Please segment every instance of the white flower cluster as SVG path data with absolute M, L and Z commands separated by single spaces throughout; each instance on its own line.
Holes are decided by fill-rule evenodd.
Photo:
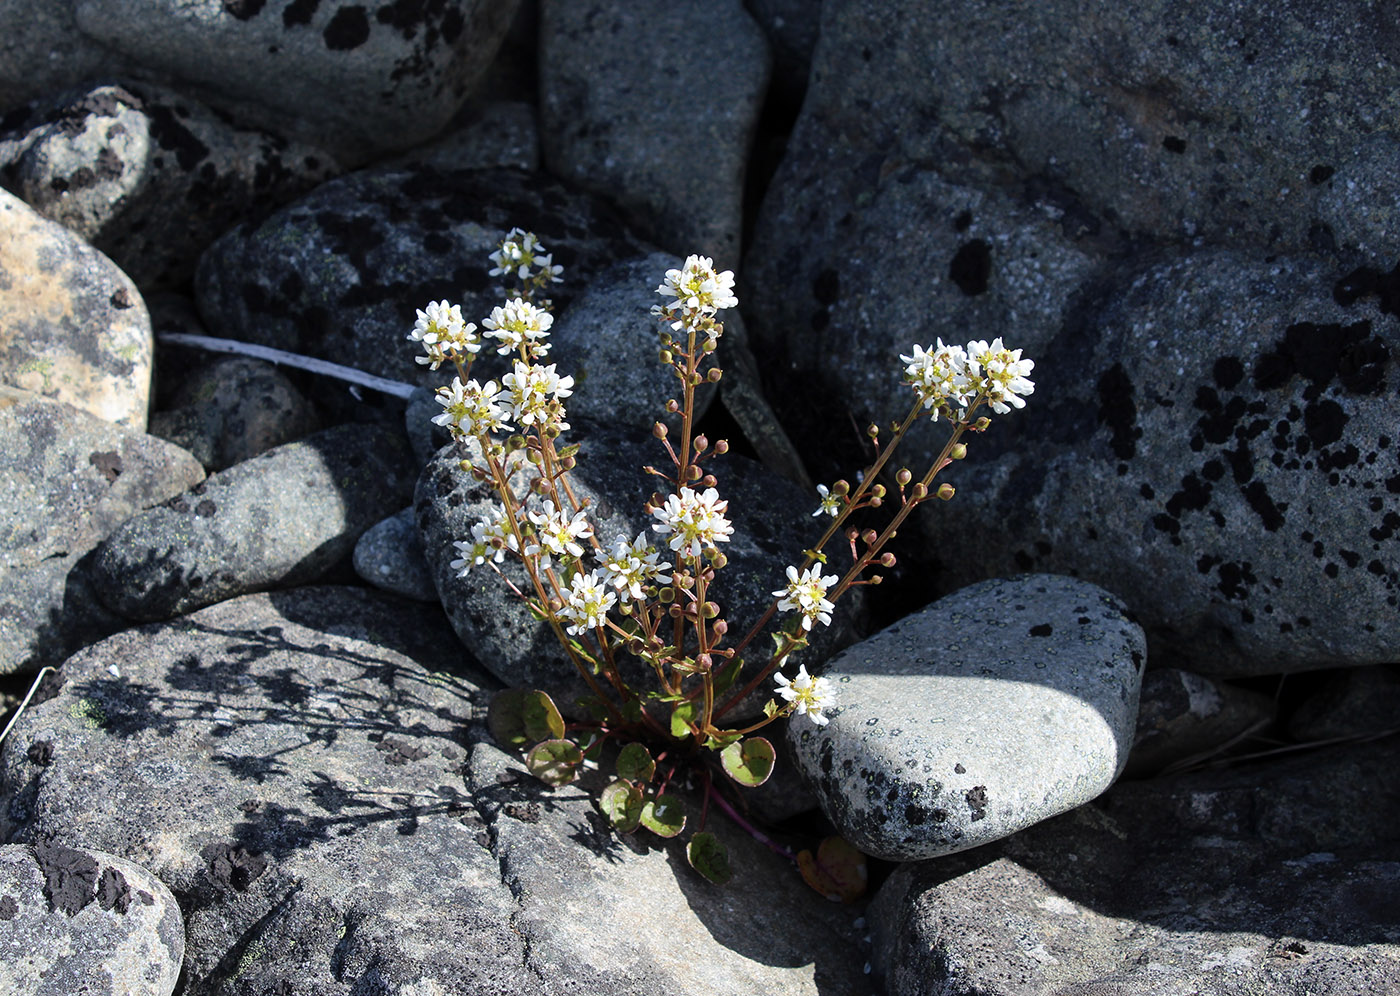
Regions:
M 795 566 L 788 566 L 786 572 L 788 582 L 785 588 L 771 593 L 780 598 L 777 608 L 782 611 L 798 611 L 802 617 L 802 629 L 810 631 L 815 621 L 830 626 L 833 603 L 825 597 L 827 590 L 839 582 L 839 578 L 835 576 L 823 576 L 818 566 L 814 565 L 799 573 Z
M 662 283 L 657 289 L 657 293 L 674 299 L 652 309 L 653 314 L 671 323 L 672 330 L 693 329 L 704 331 L 713 339 L 715 326 L 713 320 L 718 311 L 736 307 L 739 301 L 733 293 L 734 275 L 732 271 L 716 272 L 711 258 L 691 255 L 685 261 L 681 268 L 668 270 Z
M 535 529 L 533 540 L 525 548 L 526 556 L 538 556 L 541 568 L 550 568 L 553 558 L 573 557 L 577 559 L 583 556 L 585 549 L 579 540 L 588 539 L 594 535 L 593 528 L 584 511 L 580 510 L 569 516 L 562 510 L 556 508 L 552 500 L 545 499 L 541 510 L 528 512 L 528 519 Z
M 911 355 L 900 355 L 905 365 L 905 382 L 912 386 L 935 421 L 940 413 L 950 414 L 954 405 L 964 408 L 980 399 L 985 400 L 996 414 L 1007 414 L 1012 407 L 1024 408 L 1024 396 L 1034 392 L 1034 383 L 1026 378 L 1035 365 L 1032 360 L 1021 358 L 1021 350 L 1008 350 L 999 337 L 989 344 L 984 341 L 971 341 L 966 346 L 946 345 L 939 339 L 927 350 L 915 344 Z
M 721 500 L 716 489 L 711 487 L 700 493 L 682 485 L 677 494 L 671 494 L 662 506 L 652 510 L 652 515 L 659 521 L 652 527 L 655 532 L 673 537 L 668 541 L 671 549 L 693 559 L 700 557 L 704 549 L 730 540 L 733 529 L 729 519 L 724 514 L 727 510 L 727 501 Z
M 445 409 L 431 419 L 434 424 L 447 427 L 454 439 L 460 440 L 470 436 L 511 430 L 515 428 L 505 420 L 513 416 L 512 410 L 498 403 L 507 395 L 495 381 L 488 381 L 483 385 L 472 379 L 464 383 L 456 376 L 451 385 L 436 389 L 435 400 Z
M 553 323 L 553 317 L 549 312 L 535 306 L 522 298 L 517 297 L 503 306 L 495 307 L 490 316 L 483 321 L 483 326 L 492 337 L 500 340 L 501 344 L 497 349 L 498 354 L 505 355 L 518 351 L 531 359 L 546 356 L 551 345 L 544 341 Z
M 544 247 L 533 232 L 527 232 L 517 227 L 511 229 L 497 250 L 488 256 L 494 265 L 488 275 L 495 276 L 510 274 L 523 282 L 533 280 L 540 285 L 561 280 L 562 266 L 553 264 L 552 255 L 544 252 Z
M 647 597 L 647 588 L 657 583 L 665 584 L 671 582 L 671 575 L 664 572 L 671 570 L 671 563 L 660 560 L 658 551 L 648 543 L 645 531 L 631 542 L 619 537 L 604 565 L 611 578 L 612 583 L 624 601 L 630 600 L 641 601 Z
M 780 672 L 773 676 L 778 686 L 777 694 L 787 702 L 795 704 L 794 713 L 806 715 L 818 726 L 825 726 L 829 721 L 822 711 L 833 706 L 834 694 L 831 683 L 827 678 L 809 676 L 803 664 L 794 678 L 790 680 Z
M 424 346 L 425 355 L 414 358 L 417 364 L 429 366 L 431 370 L 437 370 L 443 362 L 465 359 L 467 355 L 478 353 L 481 347 L 481 339 L 476 334 L 477 326 L 464 320 L 460 307 L 445 300 L 429 304 L 425 310 L 417 310 L 417 322 L 407 338 Z
M 568 625 L 566 629 L 569 634 L 578 635 L 605 624 L 607 611 L 617 602 L 617 597 L 607 586 L 607 571 L 595 569 L 586 575 L 581 570 L 570 579 L 570 587 L 560 611 L 560 615 Z
M 479 566 L 489 561 L 498 564 L 503 561 L 507 550 L 515 551 L 519 548 L 515 538 L 510 532 L 504 511 L 495 506 L 488 517 L 477 522 L 472 528 L 472 539 L 468 541 L 454 541 L 453 545 L 462 556 L 450 562 L 449 567 L 458 572 L 457 577 L 466 577 L 472 566 Z
M 832 492 L 824 485 L 818 483 L 817 488 L 820 501 L 819 507 L 812 513 L 813 517 L 824 515 L 835 517 L 840 513 L 843 504 L 841 496 Z
M 522 425 L 542 428 L 552 425 L 561 430 L 570 428 L 561 399 L 571 396 L 574 379 L 570 376 L 560 377 L 556 372 L 556 365 L 530 365 L 516 360 L 512 372 L 505 375 L 502 380 L 503 386 L 509 391 L 511 416 Z

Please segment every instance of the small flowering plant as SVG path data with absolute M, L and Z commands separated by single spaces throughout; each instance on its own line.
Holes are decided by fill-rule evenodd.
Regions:
M 830 626 L 836 602 L 855 585 L 877 584 L 896 559 L 883 548 L 918 504 L 953 497 L 950 484 L 932 485 L 939 471 L 965 455 L 964 433 L 985 431 L 984 407 L 1001 414 L 1023 406 L 1033 364 L 999 340 L 914 348 L 900 360 L 915 397 L 885 446 L 876 425 L 868 430 L 876 456 L 852 486 L 843 480 L 818 487 L 816 516 L 830 519 L 821 537 L 786 574 L 764 613 L 746 630 L 735 629 L 724 613 L 720 583 L 734 527 L 711 460 L 728 449 L 694 429 L 695 389 L 722 376 L 712 357 L 724 330 L 718 313 L 737 306 L 733 274 L 696 255 L 666 273 L 658 288 L 659 358 L 679 380 L 680 396 L 665 407 L 681 424 L 675 439 L 661 421 L 652 430 L 669 461 L 666 469 L 646 468 L 659 482 L 646 508 L 651 529 L 602 545 L 587 506 L 569 482 L 580 447 L 564 443 L 573 379 L 546 362 L 553 319 L 545 292 L 563 272 L 534 234 L 513 229 L 491 256 L 491 274 L 513 282 L 506 301 L 477 327 L 445 300 L 428 304 L 407 337 L 423 350 L 416 361 L 435 370 L 450 363 L 456 375 L 435 393 L 441 411 L 433 419 L 462 444 L 463 468 L 491 489 L 496 501 L 454 546 L 459 577 L 480 569 L 494 571 L 553 633 L 592 694 L 570 723 L 543 691 L 513 688 L 495 697 L 487 720 L 499 741 L 525 748 L 528 769 L 551 786 L 569 783 L 610 741 L 616 749 L 616 773 L 599 798 L 606 817 L 623 833 L 641 828 L 671 838 L 686 830 L 687 812 L 671 785 L 701 783 L 706 805 L 686 850 L 692 866 L 715 882 L 728 878 L 727 858 L 717 838 L 702 829 L 711 802 L 770 846 L 798 862 L 807 879 L 830 893 L 827 855 L 850 851 L 835 845 L 793 856 L 749 826 L 717 787 L 725 781 L 753 788 L 768 779 L 777 757 L 773 745 L 757 732 L 780 717 L 824 725 L 836 699 L 830 682 L 800 666 L 792 677 L 781 670 L 817 626 Z M 889 474 L 890 457 L 916 420 L 947 420 L 950 434 L 941 452 L 918 479 L 907 466 Z M 773 694 L 757 721 L 736 725 L 725 717 L 769 680 Z M 510 361 L 500 381 L 472 379 L 472 367 L 486 344 Z M 850 526 L 852 514 L 884 506 L 893 496 L 895 510 L 882 531 Z M 628 657 L 642 661 L 655 683 L 642 689 L 624 679 L 621 662 Z M 755 637 L 779 615 L 783 619 L 771 649 L 758 650 Z M 845 569 L 830 569 L 826 550 L 839 539 L 850 560 Z M 523 568 L 524 584 L 513 583 L 502 568 L 510 560 Z

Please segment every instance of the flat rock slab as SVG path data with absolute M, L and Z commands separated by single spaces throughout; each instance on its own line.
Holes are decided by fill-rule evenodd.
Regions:
M 460 667 L 460 649 L 438 610 L 358 589 L 308 588 L 241 597 L 176 621 L 124 632 L 69 659 L 58 696 L 26 712 L 4 746 L 0 831 L 23 840 L 84 841 L 152 867 L 189 911 L 184 983 L 189 996 L 356 996 L 369 992 L 506 996 L 584 992 L 604 994 L 755 992 L 785 996 L 868 992 L 851 910 L 823 902 L 783 863 L 712 815 L 709 828 L 723 834 L 739 876 L 728 889 L 716 889 L 690 871 L 679 848 L 615 838 L 583 787 L 548 790 L 526 775 L 520 763 L 484 741 L 485 677 Z
M 110 854 L 55 845 L 11 845 L 0 847 L 0 988 L 9 996 L 72 996 L 79 993 L 100 996 L 170 996 L 176 986 L 185 945 L 183 918 L 173 895 L 160 880 L 142 867 Z
M 1389 993 L 1400 991 L 1400 833 L 1400 803 L 1394 780 L 1400 741 L 1389 739 L 1288 759 L 1151 781 L 1120 783 L 1095 802 L 986 848 L 897 868 L 869 908 L 877 968 L 890 996 L 1223 996 Z
M 1102 589 L 1064 576 L 1031 575 L 977 584 L 949 596 L 841 653 L 823 670 L 837 698 L 827 726 L 796 720 L 788 728 L 797 762 L 816 787 L 824 810 L 844 837 L 866 853 L 892 860 L 911 860 L 959 851 L 995 840 L 1082 804 L 1105 790 L 1123 768 L 1132 742 L 1145 649 L 1141 629 L 1126 618 L 1121 603 Z

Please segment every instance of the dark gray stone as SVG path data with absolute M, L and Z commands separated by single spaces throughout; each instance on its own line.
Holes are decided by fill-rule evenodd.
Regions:
M 101 540 L 130 517 L 193 486 L 203 478 L 203 471 L 188 453 L 151 436 L 123 428 L 72 407 L 7 388 L 0 388 L 0 520 L 6 524 L 0 535 L 0 673 L 37 671 L 42 665 L 58 663 L 76 649 L 127 624 L 104 608 L 78 565 Z
M 1270 696 L 1174 668 L 1148 670 L 1142 681 L 1136 730 L 1132 748 L 1124 774 L 1129 777 L 1140 777 L 1155 773 L 1172 764 L 1186 761 L 1220 750 L 1248 734 L 1260 732 L 1275 719 L 1276 705 Z
M 1400 909 L 1393 900 L 1400 883 L 1400 805 L 1392 778 L 1400 748 L 1394 740 L 1161 780 L 1122 783 L 1091 804 L 983 849 L 897 868 L 870 906 L 877 968 L 891 996 L 1239 996 L 1393 992 L 1400 988 Z
M 438 596 L 433 583 L 412 506 L 383 520 L 363 533 L 355 545 L 353 563 L 356 573 L 364 580 L 383 590 L 420 601 L 437 602 Z
M 739 0 L 674 0 L 670 3 L 588 6 L 561 0 L 543 0 L 540 9 L 540 115 L 544 160 L 550 171 L 618 202 L 649 239 L 675 253 L 708 255 L 728 269 L 738 264 L 745 166 L 767 87 L 770 63 L 766 40 Z
M 463 106 L 441 137 L 428 144 L 386 161 L 383 165 L 396 167 L 429 166 L 444 170 L 512 167 L 524 170 L 538 170 L 540 166 L 540 143 L 534 105 L 517 99 L 490 100 L 474 99 Z
M 361 533 L 410 500 L 413 476 L 412 461 L 400 437 L 375 426 L 338 426 L 269 451 L 208 478 L 201 486 L 131 519 L 104 540 L 92 563 L 92 572 L 106 605 L 131 619 L 163 619 L 248 592 L 309 582 L 350 556 Z
M 822 807 L 843 837 L 866 853 L 890 860 L 912 860 L 956 852 L 993 841 L 1079 805 L 1103 792 L 1124 768 L 1130 747 L 1145 654 L 1142 630 L 1125 616 L 1122 603 L 1101 589 L 1077 580 L 1043 574 L 977 584 L 944 598 L 837 655 L 823 671 L 836 700 L 824 727 L 798 717 L 789 725 L 788 738 L 801 770 L 815 785 Z
M 1303 702 L 1288 719 L 1288 732 L 1295 739 L 1301 741 L 1323 741 L 1339 738 L 1377 736 L 1400 731 L 1400 676 L 1394 666 L 1380 665 L 1346 670 L 1331 676 L 1318 692 Z

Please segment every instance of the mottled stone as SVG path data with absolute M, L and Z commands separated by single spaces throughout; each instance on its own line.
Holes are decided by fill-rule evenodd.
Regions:
M 1149 775 L 1172 764 L 1213 752 L 1251 733 L 1258 733 L 1273 721 L 1277 707 L 1272 697 L 1175 668 L 1150 669 L 1142 678 L 1137 725 L 1125 775 L 1132 778 Z
M 561 0 L 544 0 L 540 7 L 541 133 L 545 163 L 550 171 L 615 200 L 651 240 L 676 254 L 702 253 L 731 268 L 739 262 L 745 165 L 767 86 L 770 63 L 765 37 L 738 0 L 675 0 L 666 4 L 585 5 Z
M 199 484 L 204 472 L 189 454 L 161 440 L 123 428 L 72 407 L 7 388 L 0 388 L 0 657 L 0 673 L 34 671 L 46 664 L 57 664 L 75 649 L 126 625 L 102 606 L 79 564 L 102 539 L 136 513 Z
M 1318 993 L 1387 993 L 1400 990 L 1400 909 L 1393 900 L 1400 883 L 1400 806 L 1393 775 L 1400 753 L 1394 740 L 1160 780 L 1121 783 L 1092 803 L 978 851 L 896 868 L 869 908 L 875 967 L 891 996 L 1046 996 L 1311 996 Z
M 363 533 L 355 545 L 353 563 L 356 573 L 367 582 L 381 589 L 420 601 L 437 602 L 438 596 L 433 583 L 412 506 L 383 520 Z
M 1142 631 L 1124 615 L 1123 604 L 1100 588 L 1072 579 L 1043 574 L 977 584 L 944 598 L 839 654 L 822 670 L 836 697 L 826 726 L 795 720 L 787 733 L 799 766 L 815 785 L 823 808 L 843 837 L 868 854 L 892 860 L 912 860 L 956 852 L 993 841 L 1079 805 L 1103 792 L 1124 768 L 1130 746 L 1145 655 Z
M 124 60 L 77 31 L 72 3 L 52 3 L 45 0 L 21 0 L 0 5 L 0 116 L 32 99 L 43 97 L 106 72 L 121 72 Z
M 185 945 L 183 917 L 170 890 L 148 870 L 112 854 L 62 846 L 10 844 L 0 848 L 0 988 L 11 996 L 66 996 L 79 993 L 114 996 L 170 996 L 176 986 Z
M 252 591 L 307 583 L 350 555 L 361 533 L 410 500 L 413 477 L 412 463 L 402 439 L 376 426 L 339 426 L 274 449 L 209 477 L 202 485 L 134 517 L 108 536 L 96 553 L 90 569 L 102 599 L 113 610 L 133 619 L 163 619 Z
M 439 139 L 387 161 L 382 165 L 396 167 L 429 166 L 443 170 L 513 167 L 524 170 L 538 170 L 540 166 L 540 144 L 535 110 L 532 104 L 519 100 L 474 100 L 465 104 Z
M 152 333 L 145 305 L 133 282 L 106 257 L 62 226 L 46 219 L 6 191 L 0 189 L 0 382 L 71 404 L 107 420 L 141 432 L 145 429 L 152 371 Z

